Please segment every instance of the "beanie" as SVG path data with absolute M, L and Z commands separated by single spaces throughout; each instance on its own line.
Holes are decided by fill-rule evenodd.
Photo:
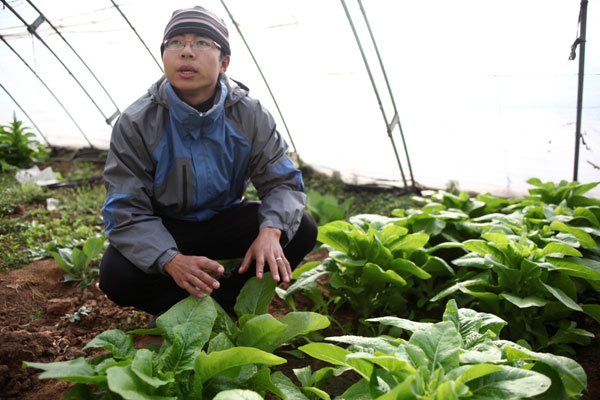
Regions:
M 182 9 L 174 11 L 165 29 L 163 37 L 163 42 L 177 35 L 181 35 L 187 33 L 192 33 L 207 37 L 215 41 L 221 48 L 224 55 L 231 55 L 228 36 L 228 30 L 224 21 L 214 14 L 203 7 L 199 6 L 195 6 L 194 8 Z M 164 51 L 164 42 L 161 46 L 161 55 Z

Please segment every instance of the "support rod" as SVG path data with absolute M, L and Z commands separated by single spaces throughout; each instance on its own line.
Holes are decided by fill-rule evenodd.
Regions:
M 162 72 L 164 72 L 162 65 L 161 65 L 147 46 L 144 41 L 133 26 L 125 15 L 119 7 L 115 2 L 116 1 L 111 0 L 111 2 L 116 9 L 127 23 L 137 37 L 150 55 L 158 67 L 161 71 Z
M 60 32 L 49 20 L 33 3 L 31 0 L 27 0 L 27 3 L 36 11 L 64 42 L 68 46 L 81 62 L 102 89 L 108 98 L 112 103 L 117 110 L 118 114 L 121 114 L 118 106 L 112 97 L 96 75 L 78 53 L 70 44 L 66 39 Z
M 46 137 L 30 116 L 27 113 L 16 100 L 6 88 L 0 83 L 0 88 L 2 88 L 10 98 L 17 106 L 21 111 L 30 121 L 34 127 L 42 137 L 48 146 L 50 146 L 50 144 Z
M 220 0 L 222 4 L 236 28 L 238 32 L 255 64 L 262 78 L 273 101 L 280 117 L 288 135 L 290 142 L 295 153 L 298 153 L 292 137 L 282 113 L 280 108 L 270 87 L 260 67 L 243 34 L 240 29 L 239 25 L 236 21 L 226 5 L 224 0 Z
M 78 79 L 74 75 L 58 56 L 50 47 L 37 33 L 34 28 L 27 23 L 6 0 L 2 0 L 2 3 L 27 27 L 29 32 L 35 36 L 47 49 L 57 60 L 65 69 L 78 85 L 101 114 L 106 122 L 111 126 L 111 122 L 109 119 L 95 101 Z
M 409 187 L 408 186 L 402 165 L 395 143 L 395 142 L 390 130 L 390 126 L 388 122 L 378 90 L 365 53 L 351 16 L 346 4 L 345 0 L 341 0 L 341 2 L 352 30 L 358 46 L 370 80 L 376 96 L 386 127 L 393 149 L 405 188 Z
M 20 55 L 4 38 L 1 34 L 0 36 L 0 40 L 5 43 L 8 47 L 26 66 L 42 84 L 44 86 L 57 102 L 69 117 L 74 124 L 91 147 L 94 148 L 93 144 L 90 141 L 81 128 L 77 123 L 74 118 L 63 104 L 54 93 L 46 84 L 36 72 Z
M 588 0 L 582 0 L 581 4 L 579 21 L 580 25 L 580 34 L 573 46 L 580 45 L 579 58 L 578 85 L 577 108 L 575 142 L 574 169 L 573 172 L 573 181 L 577 181 L 578 177 L 579 156 L 580 144 L 582 139 L 581 132 L 582 114 L 583 96 L 585 61 L 586 30 L 587 16 L 587 10 Z M 574 59 L 574 48 L 571 55 Z

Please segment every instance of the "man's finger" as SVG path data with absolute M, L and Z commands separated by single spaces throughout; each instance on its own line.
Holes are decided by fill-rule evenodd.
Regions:
M 282 261 L 281 257 L 277 257 L 272 259 L 272 262 L 270 259 L 269 265 L 273 280 L 277 281 L 278 283 L 280 280 L 279 269 Z
M 248 252 L 247 252 L 242 263 L 239 268 L 238 271 L 239 274 L 245 273 L 248 269 L 250 265 L 252 259 L 252 255 Z

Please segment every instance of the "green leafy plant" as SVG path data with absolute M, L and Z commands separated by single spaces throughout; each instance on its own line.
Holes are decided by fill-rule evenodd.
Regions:
M 394 327 L 389 334 L 376 337 L 348 336 L 330 337 L 325 340 L 346 344 L 347 348 L 327 343 L 311 343 L 298 348 L 308 355 L 335 365 L 335 374 L 351 370 L 360 375 L 360 380 L 349 388 L 340 398 L 380 399 L 447 399 L 470 398 L 508 399 L 521 398 L 578 398 L 587 386 L 587 377 L 582 367 L 572 359 L 547 353 L 534 352 L 513 342 L 499 339 L 500 332 L 506 322 L 494 315 L 457 307 L 455 300 L 451 300 L 447 303 L 442 322 L 426 323 L 391 317 L 376 318 L 369 321 Z M 311 374 L 309 369 L 296 372 L 304 390 L 311 388 L 313 394 L 325 380 L 332 376 L 331 366 Z M 409 340 L 402 339 L 396 333 L 411 332 Z
M 322 195 L 314 190 L 307 192 L 306 205 L 307 210 L 319 225 L 324 225 L 333 221 L 345 219 L 349 208 L 354 201 L 353 197 L 348 198 L 340 205 L 337 198 L 332 195 Z
M 22 168 L 29 167 L 35 163 L 47 160 L 48 156 L 47 150 L 35 139 L 35 135 L 24 126 L 21 121 L 17 120 L 16 115 L 13 114 L 13 121 L 7 125 L 0 125 L 0 166 L 3 171 L 12 166 Z
M 98 271 L 98 267 L 90 267 L 91 261 L 105 249 L 105 242 L 104 238 L 98 237 L 87 239 L 80 250 L 78 247 L 70 248 L 61 248 L 56 251 L 49 252 L 54 258 L 57 263 L 65 273 L 64 278 L 65 282 L 74 281 L 78 281 L 80 287 L 88 287 L 97 277 Z
M 226 312 L 209 296 L 201 300 L 190 296 L 175 305 L 156 320 L 157 328 L 136 330 L 126 333 L 120 330 L 104 331 L 83 348 L 102 348 L 108 350 L 110 354 L 55 363 L 41 363 L 25 362 L 23 366 L 38 368 L 44 370 L 40 377 L 66 380 L 78 383 L 66 398 L 87 398 L 93 394 L 88 385 L 93 385 L 99 390 L 93 395 L 113 396 L 117 395 L 125 399 L 174 399 L 211 398 L 243 399 L 246 394 L 255 397 L 252 392 L 263 395 L 268 390 L 283 399 L 299 399 L 300 390 L 280 372 L 271 372 L 268 367 L 285 363 L 285 359 L 274 354 L 275 350 L 297 337 L 329 325 L 327 319 L 314 313 L 302 312 L 288 314 L 278 321 L 266 312 L 274 292 L 274 281 L 267 275 L 261 280 L 251 278 L 242 290 L 234 308 L 240 318 L 235 324 Z M 161 347 L 152 346 L 139 350 L 134 348 L 132 334 L 156 333 L 164 338 Z
M 319 228 L 318 239 L 329 248 L 329 258 L 312 269 L 302 273 L 294 284 L 281 294 L 286 299 L 299 290 L 309 290 L 309 296 L 318 296 L 313 284 L 319 276 L 326 275 L 330 277 L 329 282 L 324 285 L 331 297 L 337 297 L 335 303 L 337 307 L 347 303 L 361 316 L 365 317 L 377 313 L 388 313 L 399 314 L 407 312 L 408 304 L 416 303 L 417 307 L 427 307 L 427 293 L 431 293 L 435 280 L 431 278 L 452 276 L 454 272 L 444 260 L 428 254 L 423 248 L 429 240 L 429 235 L 425 233 L 409 233 L 408 229 L 398 224 L 398 219 L 372 215 L 359 215 L 351 217 L 349 222 L 343 221 L 334 221 Z

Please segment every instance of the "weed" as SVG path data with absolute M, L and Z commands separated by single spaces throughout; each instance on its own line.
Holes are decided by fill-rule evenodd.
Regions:
M 61 317 L 61 319 L 64 319 L 71 323 L 76 323 L 80 321 L 83 317 L 84 316 L 88 316 L 91 311 L 92 311 L 92 307 L 82 306 L 75 313 L 71 314 L 68 313 Z

